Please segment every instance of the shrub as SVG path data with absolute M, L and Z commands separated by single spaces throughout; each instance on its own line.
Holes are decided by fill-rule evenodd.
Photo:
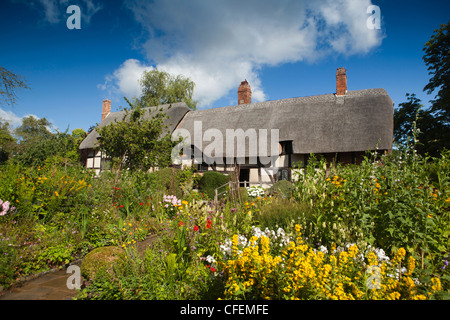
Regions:
M 268 201 L 268 203 L 261 207 L 259 212 L 255 213 L 254 220 L 256 220 L 260 226 L 264 228 L 269 227 L 277 226 L 283 228 L 293 224 L 293 221 L 298 221 L 298 217 L 300 216 L 300 213 L 304 213 L 310 209 L 304 204 L 300 205 L 298 202 L 291 200 L 279 198 L 273 198 L 272 201 Z
M 246 188 L 244 187 L 240 187 L 239 189 L 240 197 L 240 201 L 243 203 L 247 201 L 248 199 L 248 192 Z
M 300 231 L 300 225 L 295 225 L 296 240 L 282 245 L 282 250 L 266 236 L 254 236 L 248 241 L 249 245 L 239 251 L 239 235 L 234 235 L 232 239 L 231 259 L 219 262 L 223 269 L 226 282 L 225 299 L 330 299 L 334 300 L 377 299 L 395 300 L 400 299 L 416 299 L 423 300 L 431 298 L 442 289 L 439 278 L 433 277 L 425 283 L 420 283 L 413 277 L 415 268 L 415 259 L 410 255 L 407 259 L 405 249 L 399 248 L 392 260 L 379 261 L 376 253 L 369 250 L 363 254 L 356 244 L 351 244 L 345 249 L 330 248 L 330 254 L 325 250 L 316 250 L 304 243 Z M 399 266 L 405 266 L 402 270 Z
M 108 246 L 106 247 L 96 248 L 86 255 L 82 262 L 81 269 L 81 274 L 87 279 L 94 279 L 97 272 L 101 270 L 109 272 L 112 272 L 115 264 L 123 258 L 125 253 L 124 250 L 119 247 L 113 246 Z
M 200 191 L 206 194 L 207 194 L 210 199 L 214 199 L 215 193 L 215 189 L 225 184 L 229 181 L 229 176 L 227 176 L 218 172 L 210 171 L 204 173 L 199 183 L 199 187 Z
M 290 198 L 294 189 L 294 184 L 289 181 L 285 180 L 281 180 L 276 182 L 273 186 L 269 188 L 268 193 L 270 195 L 277 195 L 282 197 L 283 198 Z

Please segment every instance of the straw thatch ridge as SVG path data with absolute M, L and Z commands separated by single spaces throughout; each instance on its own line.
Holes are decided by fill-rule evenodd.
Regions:
M 145 108 L 146 110 L 144 117 L 148 118 L 148 117 L 152 116 L 157 109 L 162 109 L 164 113 L 166 113 L 168 117 L 163 123 L 168 126 L 166 130 L 171 133 L 179 123 L 179 121 L 183 118 L 185 114 L 191 110 L 183 101 L 179 103 L 161 105 L 157 107 L 153 107 Z M 99 135 L 95 129 L 82 141 L 79 147 L 80 150 L 87 149 L 95 149 L 98 145 L 98 141 Z M 126 111 L 111 112 L 99 125 L 99 127 L 103 127 L 108 125 L 116 121 L 122 121 Z

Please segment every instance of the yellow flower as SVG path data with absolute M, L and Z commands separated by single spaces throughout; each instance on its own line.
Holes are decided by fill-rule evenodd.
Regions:
M 181 202 L 183 205 L 188 205 L 188 201 L 184 200 Z
M 440 278 L 432 278 L 431 280 L 433 284 L 432 287 L 433 290 L 436 291 L 440 291 L 441 289 L 441 283 L 439 279 Z
M 57 191 L 54 192 L 57 197 L 59 197 L 59 195 Z

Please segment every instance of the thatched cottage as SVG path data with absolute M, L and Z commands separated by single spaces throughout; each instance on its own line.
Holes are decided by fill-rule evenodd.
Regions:
M 292 179 L 292 167 L 306 164 L 310 154 L 322 155 L 330 162 L 335 161 L 347 164 L 360 162 L 366 151 L 373 150 L 383 153 L 392 151 L 393 135 L 393 102 L 384 89 L 372 89 L 347 91 L 347 77 L 345 68 L 338 68 L 336 75 L 336 93 L 251 103 L 251 89 L 247 81 L 242 82 L 238 90 L 238 104 L 234 106 L 192 111 L 183 103 L 161 106 L 169 116 L 166 124 L 172 133 L 179 132 L 184 136 L 190 136 L 191 155 L 174 164 L 179 165 L 195 165 L 199 171 L 214 170 L 226 173 L 232 172 L 239 163 L 240 181 L 248 181 L 252 184 L 270 184 L 281 179 Z M 98 134 L 94 129 L 79 146 L 88 167 L 100 172 L 104 166 L 106 157 L 96 150 Z M 122 119 L 123 111 L 111 112 L 111 101 L 103 100 L 101 127 L 107 125 L 117 119 Z M 225 141 L 230 133 L 241 133 L 233 138 L 232 149 L 228 148 L 229 139 Z M 263 152 L 264 157 L 260 157 L 252 151 L 261 152 L 261 149 L 253 148 L 256 142 L 260 146 L 265 145 Z M 266 161 L 271 156 L 272 161 Z

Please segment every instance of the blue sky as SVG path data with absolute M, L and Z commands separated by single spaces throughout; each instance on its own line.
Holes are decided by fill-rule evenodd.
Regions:
M 416 1 L 354 0 L 280 1 L 246 0 L 156 0 L 152 1 L 132 0 L 2 0 L 0 6 L 0 66 L 24 77 L 32 90 L 18 90 L 18 101 L 14 106 L 0 105 L 0 115 L 14 125 L 20 124 L 20 119 L 27 115 L 46 118 L 59 130 L 82 128 L 86 130 L 100 121 L 102 100 L 108 98 L 112 100 L 113 111 L 124 105 L 123 95 L 129 98 L 140 93 L 137 80 L 142 72 L 156 67 L 176 74 L 184 74 L 196 82 L 195 98 L 199 101 L 199 108 L 210 108 L 237 104 L 237 88 L 242 80 L 247 79 L 252 87 L 254 101 L 271 100 L 335 92 L 335 69 L 342 66 L 347 69 L 348 89 L 385 88 L 396 105 L 405 101 L 405 93 L 415 93 L 427 107 L 433 96 L 422 92 L 430 77 L 422 59 L 424 46 L 438 26 L 449 21 L 450 2 L 443 0 Z M 68 5 L 78 5 L 82 13 L 80 30 L 69 30 L 65 23 L 71 14 L 66 13 Z M 369 16 L 365 9 L 372 4 L 379 6 L 381 13 L 381 29 L 368 29 L 365 22 Z

